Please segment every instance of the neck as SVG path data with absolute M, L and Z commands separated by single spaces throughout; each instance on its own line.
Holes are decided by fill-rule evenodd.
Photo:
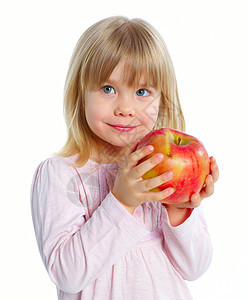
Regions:
M 119 147 L 108 144 L 104 145 L 102 145 L 96 149 L 92 149 L 90 157 L 90 159 L 96 162 L 104 164 L 116 163 L 120 163 L 124 160 L 126 159 L 126 153 L 128 149 L 128 147 Z

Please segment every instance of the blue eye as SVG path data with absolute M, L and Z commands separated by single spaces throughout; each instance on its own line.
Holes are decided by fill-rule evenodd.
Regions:
M 104 86 L 103 88 L 102 86 L 102 91 L 107 94 L 114 94 L 115 92 L 114 88 L 110 86 Z
M 136 93 L 137 96 L 144 96 L 144 97 L 149 95 L 149 92 L 145 89 L 139 89 Z

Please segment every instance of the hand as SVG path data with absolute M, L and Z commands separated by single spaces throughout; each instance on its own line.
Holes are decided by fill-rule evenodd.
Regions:
M 216 161 L 214 157 L 210 157 L 210 173 L 206 178 L 204 186 L 198 194 L 193 194 L 190 199 L 190 201 L 184 203 L 178 204 L 166 204 L 166 208 L 171 206 L 179 208 L 193 208 L 198 207 L 203 199 L 210 196 L 214 193 L 214 185 L 217 180 L 218 180 L 219 174 L 219 170 Z
M 131 213 L 133 213 L 136 207 L 141 204 L 148 201 L 159 201 L 166 198 L 171 195 L 175 191 L 171 188 L 169 188 L 159 192 L 150 192 L 149 190 L 162 184 L 172 179 L 173 174 L 171 172 L 167 172 L 153 178 L 143 180 L 142 177 L 144 174 L 162 161 L 164 157 L 157 154 L 138 165 L 138 161 L 153 152 L 153 147 L 146 146 L 133 152 L 132 148 L 128 154 L 127 152 L 126 160 L 120 164 L 120 166 L 115 182 L 112 192 L 118 201 Z M 133 148 L 136 147 L 136 143 Z
M 194 208 L 198 207 L 203 199 L 212 195 L 214 191 L 214 183 L 218 180 L 219 174 L 218 166 L 217 165 L 216 160 L 212 157 L 210 157 L 210 173 L 206 178 L 204 186 L 198 194 L 193 194 L 190 199 L 190 201 L 184 203 L 178 204 L 164 204 L 167 210 L 171 226 L 177 226 L 183 223 L 190 215 Z

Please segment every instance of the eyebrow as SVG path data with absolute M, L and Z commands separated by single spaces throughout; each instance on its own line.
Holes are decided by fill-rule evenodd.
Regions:
M 140 85 L 140 86 L 144 86 L 145 88 L 145 86 L 153 88 L 155 88 L 155 86 L 151 83 L 149 84 L 145 82 L 141 82 Z
M 108 79 L 103 82 L 105 83 L 114 85 L 118 84 L 118 82 L 114 80 L 113 80 Z
M 155 87 L 152 83 L 148 84 L 146 83 L 148 82 L 141 82 L 140 81 L 139 86 L 146 87 L 155 88 Z M 113 79 L 114 80 L 108 79 L 104 82 L 107 84 L 117 85 L 119 84 L 118 81 L 117 81 Z

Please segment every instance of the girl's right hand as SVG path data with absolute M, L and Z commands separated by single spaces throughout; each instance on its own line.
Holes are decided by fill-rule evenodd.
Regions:
M 143 180 L 142 177 L 145 173 L 161 162 L 164 158 L 162 154 L 157 154 L 138 165 L 138 161 L 153 152 L 153 146 L 149 145 L 135 151 L 127 155 L 126 160 L 120 164 L 120 166 L 115 182 L 112 193 L 119 202 L 132 214 L 137 206 L 146 202 L 159 201 L 163 200 L 172 194 L 175 191 L 171 188 L 169 188 L 159 192 L 150 192 L 149 190 L 158 186 L 170 180 L 173 176 L 172 172 L 167 172 L 153 178 Z

